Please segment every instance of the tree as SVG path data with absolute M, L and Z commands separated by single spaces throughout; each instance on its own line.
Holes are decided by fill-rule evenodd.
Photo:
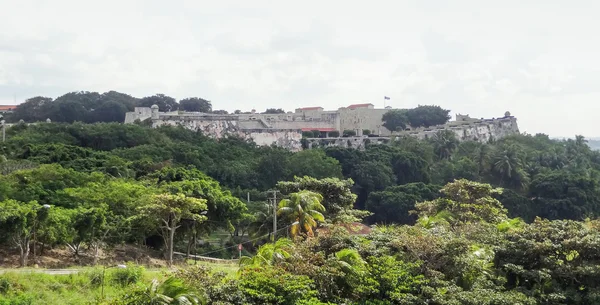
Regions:
M 158 228 L 160 233 L 163 238 L 166 254 L 167 261 L 170 267 L 173 262 L 173 257 L 175 233 L 180 226 L 181 219 L 190 219 L 199 222 L 205 221 L 206 217 L 199 214 L 207 209 L 206 200 L 188 197 L 182 194 L 175 195 L 167 194 L 152 195 L 145 204 L 139 207 L 140 217 L 148 219 Z
M 53 102 L 53 98 L 38 96 L 27 99 L 23 104 L 18 105 L 10 117 L 10 121 L 15 122 L 22 120 L 26 122 L 31 122 L 44 121 L 48 118 L 48 114 L 46 112 L 49 104 Z
M 448 122 L 450 118 L 449 114 L 450 110 L 443 109 L 439 106 L 430 105 L 432 106 L 419 105 L 418 107 L 412 109 L 406 110 L 406 117 L 411 127 L 428 127 L 436 125 L 440 125 L 444 124 Z
M 224 110 L 213 110 L 212 113 L 215 114 L 219 114 L 224 115 L 228 114 L 228 111 Z
M 286 112 L 283 109 L 279 108 L 269 108 L 262 114 L 283 114 Z
M 441 130 L 436 132 L 432 138 L 433 145 L 435 154 L 437 155 L 440 160 L 445 160 L 451 158 L 453 152 L 458 148 L 459 142 L 456 137 L 455 133 L 449 130 Z
M 179 101 L 180 107 L 183 111 L 197 112 L 210 113 L 212 110 L 212 105 L 210 101 L 201 98 L 195 97 L 189 97 L 191 98 L 186 98 Z
M 429 168 L 430 164 L 422 157 L 414 153 L 406 151 L 400 151 L 393 154 L 391 161 L 393 171 L 396 177 L 396 183 L 400 185 L 413 182 L 422 182 L 427 183 L 430 181 Z
M 355 187 L 358 198 L 356 203 L 356 207 L 362 209 L 369 193 L 375 191 L 381 191 L 387 187 L 395 184 L 395 176 L 390 166 L 380 161 L 363 161 L 356 165 L 351 175 L 354 182 L 356 182 Z
M 426 221 L 427 219 L 441 216 L 452 225 L 470 222 L 484 222 L 497 224 L 507 219 L 507 211 L 499 201 L 493 197 L 500 194 L 503 190 L 491 187 L 491 185 L 460 179 L 453 182 L 449 183 L 440 190 L 444 197 L 430 201 L 420 202 L 415 205 L 415 209 L 420 220 Z
M 292 154 L 289 160 L 288 168 L 290 177 L 299 176 L 297 177 L 308 176 L 319 179 L 331 177 L 332 178 L 343 178 L 340 163 L 335 159 L 327 156 L 323 150 L 305 150 Z M 310 164 L 310 166 L 306 165 Z
M 289 239 L 285 238 L 281 238 L 276 241 L 272 243 L 268 243 L 260 246 L 257 252 L 253 257 L 249 257 L 245 256 L 241 258 L 240 265 L 245 266 L 250 266 L 254 267 L 261 266 L 272 266 L 290 257 L 289 250 L 293 247 L 293 242 Z
M 138 107 L 150 107 L 154 105 L 158 106 L 160 112 L 166 112 L 175 111 L 179 109 L 179 105 L 173 97 L 167 96 L 163 94 L 156 94 L 152 96 L 145 97 L 139 100 Z
M 20 258 L 19 263 L 21 267 L 27 266 L 30 249 L 30 245 L 31 239 L 35 231 L 36 225 L 38 222 L 38 213 L 42 207 L 37 202 L 33 201 L 26 203 L 13 200 L 7 200 L 0 203 L 0 224 L 4 232 L 9 235 L 13 243 L 19 248 L 20 254 Z
M 309 191 L 301 191 L 290 195 L 289 199 L 283 199 L 278 206 L 277 214 L 283 216 L 291 222 L 290 231 L 292 237 L 297 237 L 301 232 L 306 233 L 307 236 L 312 237 L 314 236 L 314 230 L 318 224 L 317 222 L 323 222 L 325 219 L 322 213 L 325 212 L 325 208 L 321 203 L 323 200 L 323 196 L 317 193 Z
M 387 187 L 384 191 L 370 192 L 366 205 L 366 209 L 374 214 L 368 220 L 372 223 L 383 223 L 388 224 L 393 223 L 406 224 L 413 225 L 417 217 L 408 213 L 415 208 L 415 203 L 434 200 L 439 197 L 440 186 L 421 183 L 410 183 L 403 185 Z
M 357 197 L 352 193 L 351 188 L 354 183 L 352 179 L 343 180 L 336 178 L 332 178 L 318 179 L 310 177 L 294 177 L 293 181 L 278 182 L 277 187 L 283 194 L 289 194 L 302 191 L 303 190 L 311 191 L 320 194 L 323 198 L 322 203 L 325 208 L 327 218 L 333 218 L 342 211 L 352 209 Z
M 397 131 L 404 130 L 408 123 L 408 118 L 406 114 L 406 110 L 401 110 L 395 109 L 397 110 L 391 110 L 387 112 L 382 116 L 383 126 L 392 132 Z
M 529 182 L 529 177 L 527 173 L 524 169 L 524 157 L 523 148 L 516 144 L 503 144 L 497 148 L 492 161 L 492 171 L 499 179 L 499 183 L 502 185 L 511 186 L 519 188 L 524 188 Z

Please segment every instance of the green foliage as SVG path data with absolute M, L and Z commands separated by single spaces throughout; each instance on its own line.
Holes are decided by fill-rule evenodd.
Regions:
M 369 195 L 368 200 L 366 205 L 366 209 L 375 214 L 368 221 L 375 223 L 389 223 L 412 224 L 416 221 L 416 217 L 408 213 L 415 208 L 415 204 L 419 202 L 435 200 L 439 195 L 440 186 L 434 185 L 429 185 L 422 183 L 411 183 L 409 184 L 389 187 L 382 191 L 372 192 Z
M 436 125 L 440 125 L 444 124 L 448 122 L 450 118 L 449 111 L 451 110 L 443 109 L 439 106 L 431 105 L 419 105 L 418 107 L 411 109 L 407 110 L 405 115 L 411 127 L 428 127 Z
M 395 109 L 387 112 L 382 116 L 383 126 L 392 132 L 397 131 L 404 130 L 407 126 L 408 122 L 408 118 L 406 114 L 406 110 L 399 110 Z
M 128 264 L 125 268 L 118 268 L 110 269 L 110 281 L 115 285 L 119 285 L 123 287 L 138 283 L 142 278 L 144 271 L 144 267 L 136 266 L 132 264 Z M 97 283 L 97 273 L 92 273 L 93 277 L 89 278 Z
M 304 190 L 299 192 L 290 194 L 289 199 L 283 199 L 278 205 L 277 215 L 282 216 L 290 222 L 290 233 L 293 238 L 304 232 L 309 237 L 314 237 L 314 230 L 317 226 L 319 222 L 324 222 L 325 218 L 322 213 L 325 212 L 325 207 L 320 203 L 324 200 L 322 195 L 311 191 Z
M 351 137 L 356 136 L 356 131 L 352 130 L 344 130 L 343 132 L 343 136 L 346 137 Z
M 329 133 L 328 131 L 328 136 L 334 138 L 336 138 L 340 136 L 340 132 L 338 131 L 330 131 Z
M 212 105 L 210 101 L 200 98 L 196 97 L 192 97 L 190 98 L 186 98 L 179 101 L 179 103 L 181 110 L 192 112 L 197 112 L 210 113 L 212 110 Z
M 312 280 L 305 276 L 294 275 L 278 268 L 249 268 L 243 270 L 240 276 L 240 288 L 247 297 L 249 304 L 270 304 L 293 305 L 302 302 L 306 302 L 316 297 L 317 293 Z

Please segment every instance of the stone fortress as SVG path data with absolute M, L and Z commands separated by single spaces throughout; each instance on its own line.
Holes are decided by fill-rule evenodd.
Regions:
M 486 142 L 492 139 L 499 139 L 512 134 L 519 133 L 516 118 L 506 112 L 502 118 L 484 119 L 475 119 L 465 115 L 458 114 L 455 121 L 451 121 L 443 125 L 410 129 L 398 132 L 392 132 L 383 126 L 382 116 L 392 108 L 378 109 L 372 104 L 354 104 L 331 111 L 325 110 L 321 107 L 313 107 L 299 108 L 292 112 L 276 114 L 268 114 L 252 112 L 241 114 L 219 114 L 177 111 L 171 112 L 159 112 L 158 106 L 146 107 L 136 107 L 134 111 L 126 114 L 125 123 L 133 123 L 137 121 L 151 120 L 153 127 L 168 125 L 175 126 L 180 125 L 189 129 L 199 131 L 208 136 L 218 138 L 234 135 L 253 140 L 257 145 L 276 145 L 295 151 L 302 149 L 302 131 L 320 131 L 322 137 L 307 139 L 307 147 L 320 146 L 336 146 L 362 148 L 367 143 L 375 144 L 388 142 L 394 136 L 410 135 L 422 139 L 426 139 L 431 137 L 440 130 L 449 130 L 455 133 L 460 141 L 471 140 Z M 357 134 L 353 137 L 329 137 L 329 133 L 336 131 L 340 133 L 347 130 L 352 130 Z M 370 130 L 369 137 L 363 136 L 363 130 Z

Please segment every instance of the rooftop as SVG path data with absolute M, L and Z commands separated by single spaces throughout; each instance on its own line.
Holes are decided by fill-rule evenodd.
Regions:
M 347 108 L 352 109 L 359 108 L 363 108 L 367 107 L 374 106 L 373 104 L 369 103 L 365 103 L 363 104 L 353 104 L 348 106 Z
M 0 111 L 8 111 L 16 109 L 18 105 L 0 105 Z
M 297 110 L 322 110 L 323 108 L 324 107 L 316 106 L 314 107 L 309 107 L 297 108 Z

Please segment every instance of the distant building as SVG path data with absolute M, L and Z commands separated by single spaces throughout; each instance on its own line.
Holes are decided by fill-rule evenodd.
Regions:
M 17 107 L 17 105 L 0 105 L 0 113 L 12 113 Z

